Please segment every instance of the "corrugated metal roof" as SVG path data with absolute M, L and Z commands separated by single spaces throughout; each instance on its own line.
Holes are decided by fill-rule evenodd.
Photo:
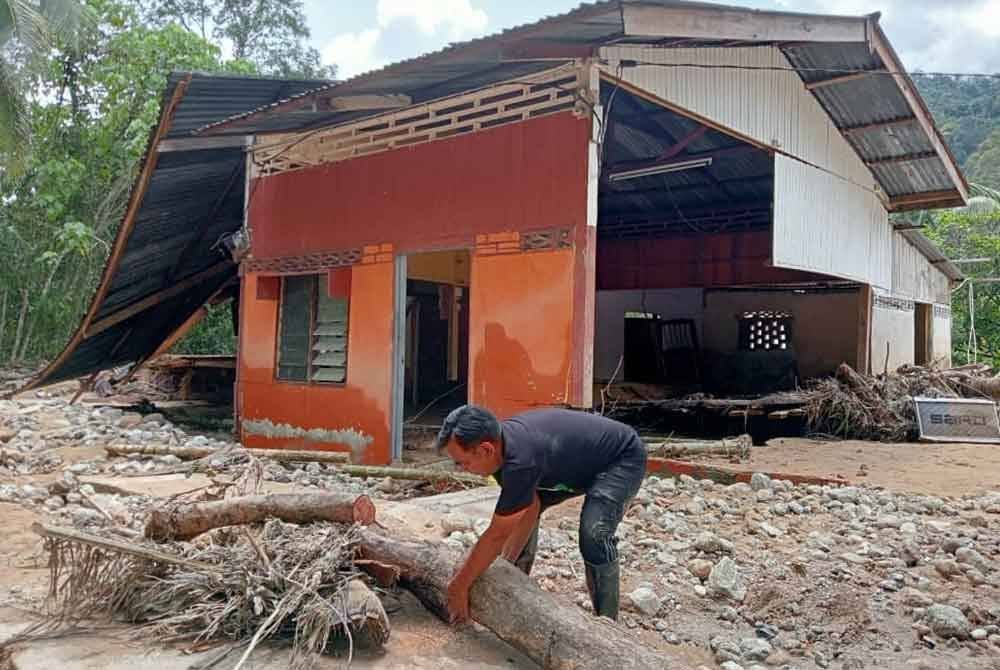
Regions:
M 66 380 L 146 358 L 218 290 L 236 276 L 236 266 L 213 247 L 220 236 L 240 228 L 243 218 L 245 156 L 242 148 L 157 152 L 161 140 L 188 137 L 193 129 L 237 112 L 314 88 L 323 82 L 175 73 L 170 76 L 162 98 L 160 126 L 151 133 L 143 168 L 132 189 L 130 208 L 117 234 L 113 251 L 87 315 L 61 355 L 23 390 Z M 209 276 L 201 274 L 212 267 L 218 270 Z M 185 290 L 171 294 L 178 285 Z

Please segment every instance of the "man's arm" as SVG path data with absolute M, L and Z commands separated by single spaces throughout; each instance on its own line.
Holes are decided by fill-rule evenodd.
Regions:
M 453 578 L 448 587 L 448 607 L 452 622 L 461 622 L 469 619 L 469 590 L 477 578 L 486 571 L 508 543 L 514 533 L 523 525 L 528 525 L 529 531 L 538 515 L 539 502 L 536 494 L 532 503 L 523 509 L 508 515 L 493 515 L 490 525 L 476 543 L 462 565 Z M 522 549 L 527 538 L 520 543 Z
M 539 496 L 536 491 L 533 500 L 527 511 L 512 531 L 502 549 L 502 555 L 504 559 L 512 563 L 516 561 L 527 544 L 538 521 L 541 509 Z

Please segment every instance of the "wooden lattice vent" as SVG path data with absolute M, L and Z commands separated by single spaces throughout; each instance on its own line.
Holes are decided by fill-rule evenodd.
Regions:
M 342 125 L 300 133 L 270 135 L 253 149 L 255 176 L 266 176 L 421 144 L 570 110 L 580 115 L 589 115 L 593 102 L 589 87 L 589 68 L 577 65 L 567 65 L 460 95 L 444 98 Z

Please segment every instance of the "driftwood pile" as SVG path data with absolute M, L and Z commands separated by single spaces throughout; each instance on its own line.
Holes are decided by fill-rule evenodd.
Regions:
M 98 535 L 38 524 L 34 530 L 44 537 L 50 560 L 49 616 L 44 628 L 79 627 L 104 617 L 140 625 L 143 635 L 166 642 L 188 641 L 196 648 L 206 642 L 231 641 L 222 651 L 235 659 L 228 667 L 241 668 L 255 647 L 264 640 L 286 640 L 292 645 L 291 669 L 309 668 L 323 651 L 345 648 L 350 655 L 355 646 L 381 646 L 389 637 L 389 623 L 380 601 L 366 585 L 354 563 L 361 524 L 374 521 L 374 507 L 365 496 L 354 499 L 336 494 L 315 493 L 241 497 L 158 509 L 147 524 L 146 535 L 166 543 L 130 537 L 127 542 L 109 532 Z M 283 521 L 318 522 L 307 526 Z M 264 521 L 257 529 L 243 524 Z M 198 541 L 182 542 L 174 538 L 194 539 Z
M 845 363 L 840 365 L 834 377 L 815 380 L 809 387 L 806 407 L 808 428 L 811 433 L 841 438 L 893 442 L 916 440 L 918 430 L 913 397 L 987 398 L 1000 401 L 1000 380 L 988 365 L 978 364 L 943 370 L 917 366 L 905 366 L 892 373 L 870 377 L 862 375 Z
M 57 621 L 76 626 L 106 614 L 142 625 L 160 640 L 233 640 L 211 667 L 231 656 L 236 661 L 220 667 L 242 668 L 256 645 L 266 639 L 285 639 L 293 645 L 293 668 L 309 668 L 320 653 L 332 651 L 346 639 L 349 653 L 357 642 L 383 646 L 389 639 L 389 620 L 373 591 L 358 577 L 363 570 L 382 588 L 400 586 L 409 590 L 430 610 L 447 620 L 447 586 L 463 556 L 442 543 L 421 541 L 376 527 L 371 501 L 335 494 L 273 494 L 232 497 L 216 501 L 172 504 L 151 510 L 143 535 L 120 540 L 40 525 L 35 530 L 45 538 L 52 562 L 51 601 Z M 555 599 L 511 564 L 499 559 L 473 586 L 470 596 L 471 617 L 548 670 L 596 670 L 608 667 L 609 659 L 624 670 L 684 670 L 688 667 L 643 644 L 619 626 Z M 248 524 L 266 518 L 261 531 Z

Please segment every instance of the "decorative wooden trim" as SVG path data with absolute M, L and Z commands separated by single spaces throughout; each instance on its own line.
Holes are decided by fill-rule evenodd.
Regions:
M 903 298 L 898 298 L 893 296 L 881 295 L 876 294 L 873 300 L 873 304 L 875 308 L 887 310 L 893 310 L 905 312 L 913 312 L 915 309 L 915 301 Z
M 564 111 L 589 115 L 592 102 L 587 94 L 587 68 L 574 64 L 560 66 L 536 75 L 526 76 L 471 92 L 448 97 L 357 121 L 319 130 L 269 136 L 274 140 L 254 147 L 253 153 L 256 174 L 263 177 L 426 143 Z
M 361 247 L 342 251 L 316 253 L 297 256 L 261 259 L 247 259 L 240 265 L 240 273 L 260 273 L 278 275 L 311 274 L 338 267 L 350 266 L 362 262 L 364 255 Z

